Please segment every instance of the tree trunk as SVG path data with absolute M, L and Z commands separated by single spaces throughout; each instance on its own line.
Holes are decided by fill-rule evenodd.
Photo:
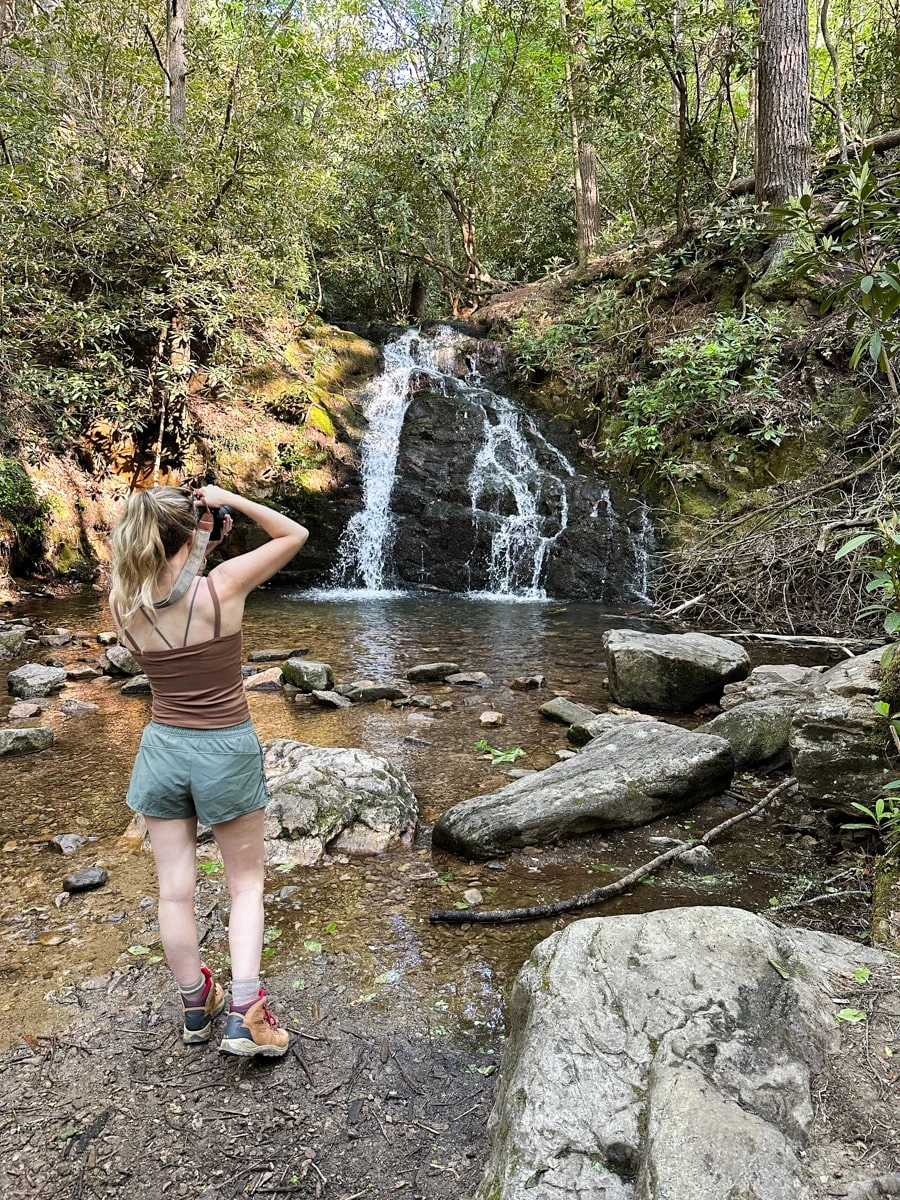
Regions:
M 762 203 L 778 205 L 801 193 L 808 179 L 810 151 L 809 36 L 807 0 L 760 0 L 757 92 L 757 198 Z
M 417 271 L 411 285 L 408 314 L 410 322 L 415 324 L 421 321 L 425 313 L 428 293 L 428 281 Z
M 589 73 L 584 25 L 584 0 L 560 0 L 560 21 L 566 44 L 565 67 L 575 183 L 575 204 L 579 265 L 584 267 L 596 248 L 599 239 L 600 214 L 596 149 L 589 134 L 586 115 L 589 103 Z
M 188 69 L 186 60 L 184 40 L 187 18 L 188 0 L 167 0 L 167 63 L 170 121 L 173 128 L 179 134 L 183 133 L 186 111 L 186 90 Z

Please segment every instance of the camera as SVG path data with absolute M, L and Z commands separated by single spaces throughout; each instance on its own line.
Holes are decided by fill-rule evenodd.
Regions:
M 223 525 L 225 516 L 234 516 L 233 510 L 229 507 L 224 505 L 220 507 L 214 507 L 207 510 L 213 515 L 213 527 L 210 536 L 210 541 L 214 542 L 222 539 L 223 535 Z

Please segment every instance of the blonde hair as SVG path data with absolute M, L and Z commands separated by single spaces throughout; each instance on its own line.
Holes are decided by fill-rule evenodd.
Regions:
M 162 486 L 135 492 L 128 497 L 123 518 L 112 533 L 111 599 L 120 624 L 125 627 L 142 608 L 152 616 L 154 584 L 167 559 L 179 550 L 196 530 L 196 516 L 190 492 L 172 487 Z

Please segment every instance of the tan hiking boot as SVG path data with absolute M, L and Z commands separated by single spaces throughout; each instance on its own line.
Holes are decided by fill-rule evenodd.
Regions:
M 187 1044 L 198 1044 L 208 1042 L 212 1032 L 212 1020 L 224 1009 L 225 999 L 222 987 L 212 979 L 210 971 L 205 966 L 200 969 L 209 984 L 204 1004 L 193 1007 L 183 1006 L 183 1042 Z
M 260 989 L 259 998 L 246 1012 L 231 1011 L 228 1016 L 223 1037 L 219 1049 L 227 1053 L 242 1056 L 280 1057 L 287 1051 L 290 1039 L 287 1031 L 279 1028 L 276 1017 L 267 1009 L 265 989 Z

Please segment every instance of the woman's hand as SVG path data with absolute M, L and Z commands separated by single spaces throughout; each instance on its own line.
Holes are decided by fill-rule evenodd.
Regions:
M 194 500 L 208 508 L 219 508 L 234 502 L 236 496 L 215 485 L 205 485 L 194 490 Z

